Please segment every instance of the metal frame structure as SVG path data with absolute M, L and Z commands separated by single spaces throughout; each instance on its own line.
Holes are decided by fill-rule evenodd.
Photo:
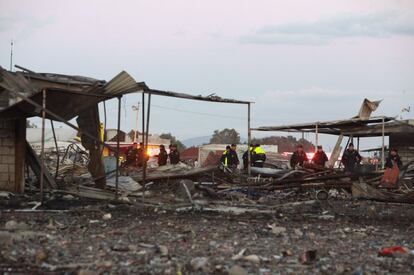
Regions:
M 154 95 L 185 99 L 202 101 L 215 103 L 244 104 L 248 106 L 248 119 L 247 123 L 248 133 L 248 142 L 250 145 L 251 139 L 250 116 L 252 102 L 227 99 L 212 95 L 204 97 L 200 95 L 194 96 L 189 94 L 158 90 L 149 88 L 142 82 L 137 82 L 125 72 L 121 72 L 112 80 L 108 82 L 100 81 L 84 77 L 73 77 L 64 75 L 48 74 L 39 74 L 20 66 L 16 65 L 16 67 L 24 71 L 24 77 L 22 73 L 13 75 L 9 72 L 2 70 L 9 79 L 9 83 L 0 83 L 2 88 L 8 91 L 21 101 L 5 109 L 13 115 L 22 116 L 19 112 L 32 105 L 35 109 L 23 115 L 27 117 L 41 115 L 42 121 L 41 173 L 40 179 L 41 201 L 43 203 L 44 174 L 45 170 L 44 157 L 44 137 L 45 119 L 50 118 L 53 127 L 53 120 L 59 121 L 76 130 L 92 140 L 97 144 L 105 147 L 114 152 L 118 161 L 120 153 L 120 133 L 121 99 L 124 94 L 138 92 L 142 92 L 142 142 L 144 146 L 144 153 L 147 150 L 149 133 L 151 104 L 151 96 Z M 49 84 L 52 90 L 61 92 L 65 94 L 72 94 L 76 96 L 80 96 L 93 97 L 95 103 L 104 102 L 104 110 L 106 100 L 116 98 L 118 99 L 117 135 L 117 144 L 115 149 L 103 141 L 86 131 L 83 131 L 64 117 L 51 110 L 46 105 L 48 87 L 41 89 L 42 96 L 41 105 L 32 98 L 38 94 L 29 81 L 32 77 L 42 82 L 52 81 Z M 89 85 L 86 91 L 82 89 L 73 88 L 64 81 L 71 78 L 72 83 Z M 116 164 L 115 200 L 118 196 L 119 172 L 119 160 Z M 143 186 L 145 187 L 147 168 L 147 163 L 145 159 L 143 173 Z M 148 95 L 147 112 L 145 115 L 145 94 Z M 250 156 L 248 153 L 248 170 L 250 175 Z M 67 84 L 67 89 L 61 87 L 60 84 Z M 94 92 L 95 90 L 103 92 L 101 93 Z M 25 105 L 21 106 L 22 103 L 28 103 Z M 28 90 L 32 91 L 27 95 Z M 99 180 L 98 177 L 92 180 Z M 65 114 L 67 117 L 71 115 Z

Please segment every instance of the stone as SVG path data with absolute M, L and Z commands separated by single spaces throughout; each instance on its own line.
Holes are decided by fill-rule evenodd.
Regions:
M 26 223 L 22 222 L 17 222 L 13 220 L 9 220 L 11 221 L 6 222 L 5 227 L 6 230 L 24 230 L 28 228 L 28 225 Z
M 246 270 L 242 267 L 238 265 L 235 265 L 231 267 L 228 273 L 230 275 L 246 275 L 248 274 Z
M 249 255 L 242 258 L 246 261 L 247 261 L 257 264 L 261 263 L 260 262 L 260 258 L 256 255 L 252 254 L 253 255 Z
M 197 258 L 193 258 L 190 263 L 194 271 L 200 271 L 200 270 L 204 272 L 208 272 L 209 270 L 209 265 L 208 258 L 206 257 L 195 257 Z

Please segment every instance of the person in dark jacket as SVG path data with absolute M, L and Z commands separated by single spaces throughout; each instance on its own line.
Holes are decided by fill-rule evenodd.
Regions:
M 292 154 L 290 161 L 290 165 L 292 169 L 294 169 L 298 166 L 303 167 L 304 163 L 309 161 L 309 160 L 306 154 L 303 149 L 303 146 L 299 144 L 297 147 L 296 151 Z
M 239 163 L 239 161 L 236 150 L 237 148 L 238 147 L 234 144 L 230 145 L 232 146 L 226 146 L 226 149 L 221 157 L 220 162 L 222 166 L 227 167 L 232 169 L 236 169 Z
M 237 146 L 236 144 L 232 144 L 230 150 L 230 154 L 231 164 L 233 168 L 238 168 L 236 167 L 240 164 L 239 159 L 237 153 Z
M 127 148 L 126 154 L 125 152 L 126 158 L 126 162 L 124 163 L 128 166 L 131 165 L 135 166 L 136 165 L 136 161 L 138 153 L 137 144 L 135 141 L 132 145 Z
M 170 152 L 169 154 L 170 164 L 178 164 L 180 161 L 180 155 L 177 149 L 177 145 L 174 144 L 170 146 Z
M 167 163 L 168 158 L 168 154 L 166 150 L 164 145 L 160 145 L 159 149 L 159 153 L 157 157 L 158 157 L 158 165 L 161 166 L 165 166 Z
M 246 151 L 244 153 L 242 157 L 243 161 L 243 169 L 246 170 L 247 170 L 248 166 L 248 156 L 249 152 L 251 157 L 252 153 L 252 152 L 254 148 L 254 145 L 252 144 L 250 144 L 249 149 Z
M 354 149 L 354 147 L 353 143 L 350 143 L 347 150 L 344 153 L 341 160 L 344 166 L 344 170 L 345 172 L 354 173 L 360 162 L 361 162 L 362 158 L 358 151 Z
M 385 165 L 386 168 L 391 168 L 391 169 L 395 166 L 393 165 L 397 165 L 398 168 L 401 169 L 403 165 L 400 156 L 398 155 L 398 151 L 394 148 L 390 151 L 389 155 L 386 160 Z
M 322 168 L 326 167 L 325 166 L 325 164 L 328 160 L 328 158 L 321 145 L 318 145 L 317 148 L 317 150 L 314 155 L 312 159 L 312 162 L 316 165 Z

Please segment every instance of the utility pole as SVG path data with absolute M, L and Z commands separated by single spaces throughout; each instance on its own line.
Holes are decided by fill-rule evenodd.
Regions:
M 13 59 L 13 40 L 11 40 L 11 44 L 10 59 L 10 69 L 8 70 L 12 71 Z
M 134 135 L 133 141 L 134 143 L 137 142 L 138 138 L 138 134 L 139 120 L 139 113 L 140 103 L 139 101 L 137 105 L 133 105 L 132 108 L 133 111 L 136 111 L 136 125 L 135 130 L 136 128 Z

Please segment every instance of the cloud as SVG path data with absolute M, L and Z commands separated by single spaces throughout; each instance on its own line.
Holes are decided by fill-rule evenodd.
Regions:
M 263 27 L 250 34 L 242 36 L 238 39 L 241 43 L 252 44 L 288 44 L 311 45 L 323 45 L 328 44 L 335 39 L 342 38 L 356 38 L 360 37 L 383 38 L 399 35 L 408 36 L 414 36 L 414 15 L 407 13 L 386 12 L 375 14 L 347 14 L 324 18 L 311 22 L 299 22 L 268 26 Z

